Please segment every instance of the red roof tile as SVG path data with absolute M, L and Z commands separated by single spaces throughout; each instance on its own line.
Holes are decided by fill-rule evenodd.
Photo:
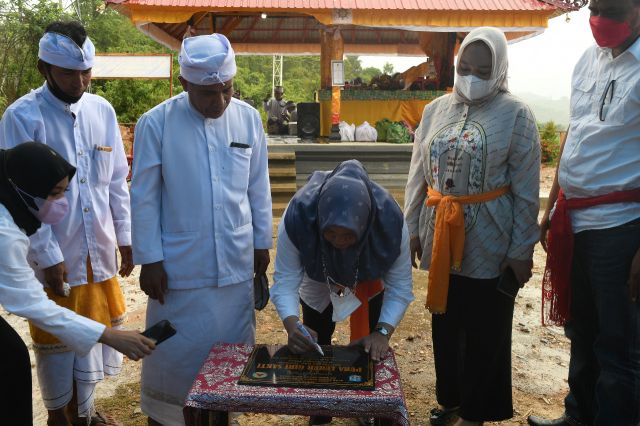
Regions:
M 281 9 L 285 8 L 296 9 L 357 9 L 414 10 L 429 10 L 510 11 L 523 11 L 552 10 L 556 8 L 539 0 L 107 0 L 107 3 L 131 5 L 167 7 L 199 7 L 222 8 L 250 8 Z

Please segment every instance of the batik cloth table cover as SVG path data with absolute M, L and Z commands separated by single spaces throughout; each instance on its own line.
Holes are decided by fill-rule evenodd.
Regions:
M 233 344 L 216 344 L 212 348 L 204 364 L 200 370 L 186 399 L 185 408 L 219 412 L 249 412 L 298 415 L 321 415 L 337 417 L 371 417 L 392 419 L 394 424 L 401 426 L 409 425 L 408 414 L 400 380 L 399 372 L 392 350 L 383 359 L 375 365 L 375 377 L 376 389 L 372 391 L 363 391 L 299 388 L 250 386 L 237 384 L 238 380 L 253 349 L 253 345 Z

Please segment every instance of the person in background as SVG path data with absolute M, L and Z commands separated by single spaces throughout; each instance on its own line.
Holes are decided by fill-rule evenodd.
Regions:
M 57 225 L 41 227 L 31 238 L 29 261 L 39 279 L 47 285 L 46 292 L 55 303 L 110 327 L 122 327 L 125 317 L 125 300 L 116 275 L 118 271 L 116 249 L 120 251 L 121 263 L 118 273 L 125 278 L 132 270 L 129 193 L 126 180 L 128 167 L 115 112 L 105 99 L 85 92 L 89 84 L 96 50 L 79 22 L 55 22 L 47 26 L 39 44 L 38 69 L 46 81 L 40 88 L 22 97 L 7 108 L 0 122 L 0 147 L 10 148 L 26 141 L 36 141 L 52 147 L 65 159 L 77 168 L 77 178 L 70 183 L 66 198 L 69 202 L 69 214 Z M 32 324 L 31 329 L 42 396 L 49 413 L 49 422 L 65 421 L 65 406 L 75 411 L 75 421 L 95 416 L 94 397 L 96 384 L 107 375 L 119 374 L 123 356 L 113 349 L 97 344 L 87 354 L 79 355 L 54 336 Z
M 461 44 L 456 67 L 457 76 L 453 93 L 439 98 L 425 107 L 415 139 L 405 198 L 405 215 L 411 237 L 412 260 L 417 255 L 423 269 L 430 270 L 426 305 L 432 314 L 432 334 L 436 375 L 436 396 L 440 407 L 432 410 L 431 424 L 439 425 L 448 424 L 457 416 L 456 426 L 479 425 L 486 421 L 499 421 L 511 418 L 513 414 L 511 376 L 511 339 L 514 298 L 499 291 L 499 277 L 511 270 L 519 286 L 531 278 L 533 250 L 538 238 L 537 216 L 539 203 L 540 141 L 535 118 L 528 106 L 508 92 L 507 81 L 508 63 L 506 38 L 499 29 L 483 27 L 470 32 Z
M 586 51 L 576 65 L 572 78 L 571 121 L 547 207 L 542 218 L 541 241 L 548 254 L 543 284 L 543 313 L 548 323 L 565 326 L 565 335 L 572 341 L 568 376 L 569 392 L 564 401 L 565 413 L 560 418 L 549 420 L 536 416 L 529 416 L 529 424 L 535 426 L 604 425 L 637 426 L 640 422 L 640 42 L 640 0 L 592 0 L 590 24 L 596 43 Z
M 272 99 L 266 98 L 263 101 L 263 107 L 267 115 L 267 125 L 268 133 L 276 135 L 286 133 L 287 129 L 284 123 L 285 119 L 286 105 L 287 103 L 284 99 L 284 88 L 281 86 L 275 86 Z
M 272 244 L 272 214 L 266 141 L 259 113 L 247 104 L 232 97 L 236 67 L 234 51 L 227 38 L 220 34 L 185 38 L 179 56 L 181 83 L 185 91 L 143 114 L 136 127 L 132 187 L 134 262 L 142 265 L 140 287 L 149 296 L 146 319 L 148 326 L 167 318 L 178 332 L 142 364 L 141 405 L 150 425 L 183 425 L 183 403 L 198 371 L 215 342 L 254 344 L 255 324 L 253 282 L 254 275 L 264 275 L 270 260 L 268 251 Z
M 151 353 L 155 346 L 153 342 L 134 331 L 115 330 L 100 323 L 76 314 L 50 300 L 27 261 L 29 242 L 28 236 L 33 235 L 42 224 L 54 224 L 62 220 L 67 213 L 69 206 L 64 191 L 77 170 L 47 145 L 29 141 L 9 150 L 0 150 L 0 305 L 9 312 L 28 319 L 42 329 L 56 336 L 75 352 L 81 355 L 88 353 L 98 342 L 108 345 L 123 353 L 133 360 L 137 360 Z M 31 365 L 27 348 L 21 338 L 5 320 L 0 317 L 0 376 L 4 382 L 0 389 L 0 408 L 3 413 L 3 424 L 26 426 L 32 424 L 32 408 Z M 53 424 L 68 425 L 75 413 L 69 413 L 68 418 Z M 99 415 L 101 422 L 106 425 L 107 419 Z
M 299 328 L 299 305 L 302 305 L 303 325 L 320 345 L 330 345 L 336 324 L 350 316 L 351 344 L 363 346 L 375 362 L 384 357 L 389 346 L 389 340 L 413 298 L 408 232 L 400 208 L 388 192 L 369 178 L 362 164 L 353 159 L 342 163 L 332 171 L 312 173 L 308 183 L 299 190 L 289 204 L 278 229 L 278 240 L 274 279 L 275 283 L 271 289 L 272 300 L 288 333 L 288 346 L 295 354 L 314 350 L 313 344 Z M 331 423 L 331 417 L 313 416 L 309 423 L 315 425 Z

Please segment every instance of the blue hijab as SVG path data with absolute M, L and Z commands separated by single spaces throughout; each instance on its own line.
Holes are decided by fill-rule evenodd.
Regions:
M 305 271 L 310 278 L 316 281 L 325 282 L 328 276 L 342 285 L 353 287 L 356 282 L 380 279 L 390 268 L 400 254 L 402 237 L 403 215 L 398 205 L 391 195 L 382 187 L 369 179 L 368 175 L 362 164 L 356 160 L 349 160 L 340 164 L 332 171 L 316 171 L 310 177 L 308 183 L 295 194 L 288 207 L 284 219 L 285 229 L 289 238 L 299 251 Z M 346 228 L 354 232 L 358 239 L 356 244 L 344 250 L 339 250 L 335 248 L 323 238 L 323 231 L 330 226 L 338 226 Z

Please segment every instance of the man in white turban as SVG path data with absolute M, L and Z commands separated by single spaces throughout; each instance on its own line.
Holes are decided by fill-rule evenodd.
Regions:
M 69 204 L 69 214 L 57 225 L 43 226 L 31 238 L 29 261 L 37 276 L 46 286 L 49 297 L 58 304 L 110 327 L 121 328 L 125 314 L 125 300 L 116 276 L 118 270 L 116 251 L 118 246 L 122 261 L 119 272 L 121 276 L 128 276 L 133 268 L 131 249 L 130 201 L 127 184 L 128 166 L 114 109 L 105 99 L 85 92 L 89 84 L 96 51 L 81 24 L 76 22 L 54 22 L 47 27 L 39 43 L 38 69 L 46 81 L 44 85 L 19 99 L 7 109 L 0 123 L 0 148 L 9 148 L 26 141 L 36 141 L 49 145 L 77 168 L 76 178 L 71 181 L 66 197 Z M 39 381 L 45 406 L 49 411 L 49 425 L 79 422 L 79 417 L 92 419 L 92 424 L 105 423 L 105 419 L 96 413 L 94 406 L 95 385 L 106 376 L 120 373 L 122 354 L 97 343 L 88 355 L 80 356 L 53 336 L 31 324 Z
M 149 326 L 166 318 L 178 329 L 176 335 L 161 345 L 143 365 L 141 407 L 148 416 L 150 425 L 184 425 L 182 410 L 185 398 L 200 367 L 214 342 L 255 343 L 255 325 L 253 290 L 253 277 L 266 271 L 269 261 L 268 249 L 272 247 L 272 216 L 266 140 L 259 114 L 253 107 L 233 97 L 233 78 L 236 72 L 234 52 L 227 38 L 219 34 L 185 38 L 179 58 L 182 85 L 185 91 L 157 106 L 143 115 L 136 126 L 132 185 L 133 261 L 141 265 L 140 286 L 149 297 L 146 320 Z

